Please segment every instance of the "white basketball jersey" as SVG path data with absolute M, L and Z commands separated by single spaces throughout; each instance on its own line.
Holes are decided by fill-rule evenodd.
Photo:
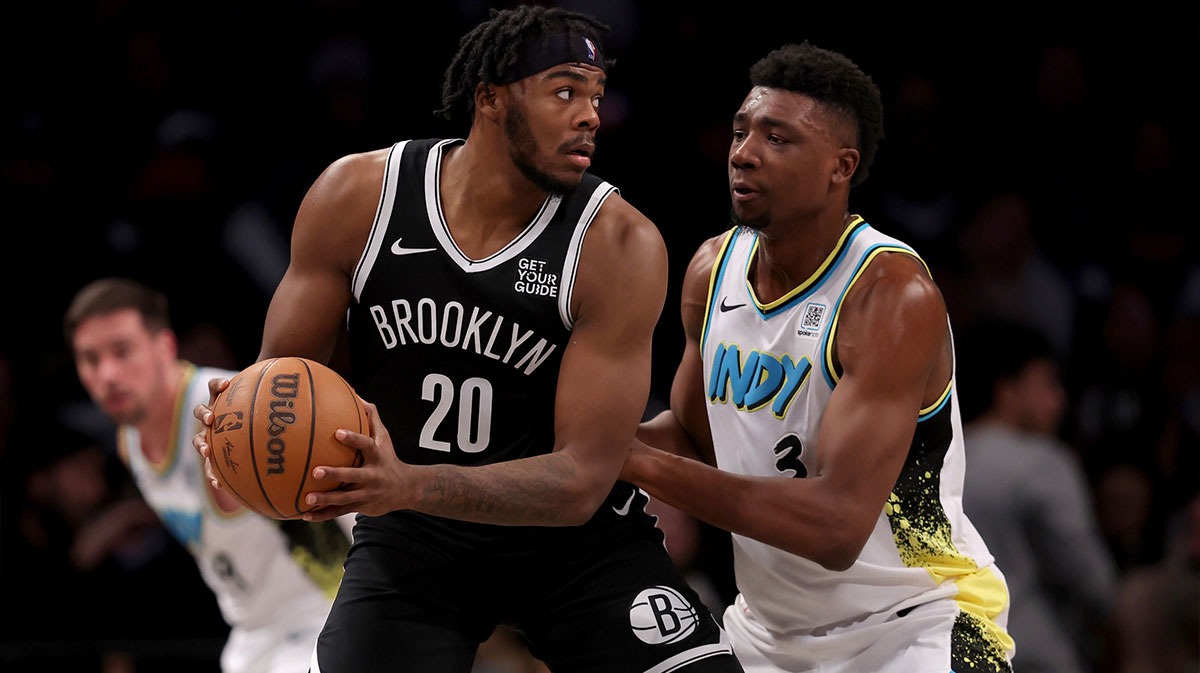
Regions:
M 856 624 L 872 615 L 893 613 L 941 598 L 956 599 L 964 613 L 980 618 L 983 631 L 1010 645 L 1011 641 L 993 621 L 1007 606 L 1007 593 L 1002 580 L 989 570 L 994 560 L 962 511 L 963 451 L 959 414 L 952 377 L 939 400 L 921 412 L 905 465 L 858 560 L 845 572 L 833 572 L 816 563 L 747 537 L 733 535 L 736 581 L 744 602 L 756 621 L 776 634 L 819 633 Z M 917 254 L 908 246 L 871 228 L 861 217 L 855 217 L 823 264 L 804 283 L 773 303 L 759 303 L 747 278 L 759 241 L 756 231 L 731 229 L 714 264 L 701 345 L 709 415 L 718 466 L 725 471 L 763 477 L 806 478 L 823 450 L 818 440 L 822 417 L 841 373 L 832 349 L 842 300 L 866 266 L 880 253 Z
M 208 382 L 213 377 L 232 378 L 237 372 L 195 367 L 184 362 L 184 381 L 176 406 L 165 457 L 160 464 L 151 463 L 142 452 L 138 429 L 125 425 L 119 429 L 120 450 L 143 496 L 173 535 L 191 552 L 207 585 L 215 593 L 223 618 L 235 629 L 252 629 L 272 625 L 294 630 L 313 623 L 320 630 L 342 577 L 342 565 L 348 545 L 345 532 L 333 521 L 317 524 L 300 521 L 275 521 L 242 509 L 233 513 L 223 512 L 212 499 L 202 458 L 190 442 L 201 426 L 191 413 L 196 405 L 209 403 Z

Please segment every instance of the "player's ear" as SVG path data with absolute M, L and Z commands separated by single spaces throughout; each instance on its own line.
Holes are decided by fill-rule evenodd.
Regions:
M 494 121 L 500 119 L 500 109 L 502 106 L 500 92 L 501 87 L 484 83 L 478 83 L 475 89 L 474 96 L 476 110 L 485 118 Z
M 860 154 L 857 149 L 848 147 L 839 149 L 835 155 L 835 164 L 832 179 L 835 184 L 849 183 L 853 177 L 854 174 L 860 161 Z
M 174 360 L 178 357 L 178 342 L 175 333 L 170 329 L 160 329 L 154 336 L 154 343 L 156 348 L 160 349 L 160 353 L 165 359 Z

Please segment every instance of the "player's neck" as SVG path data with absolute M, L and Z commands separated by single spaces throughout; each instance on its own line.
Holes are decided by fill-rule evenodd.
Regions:
M 171 432 L 180 398 L 183 393 L 184 376 L 182 363 L 177 363 L 167 370 L 163 387 L 164 394 L 154 399 L 149 406 L 145 417 L 135 425 L 139 433 L 141 450 L 146 459 L 154 463 L 164 460 L 168 452 Z M 190 413 L 190 410 L 180 410 L 180 413 Z
M 535 186 L 515 169 L 503 146 L 489 147 L 487 141 L 469 139 L 467 143 L 448 152 L 444 159 L 440 185 L 444 217 L 457 244 L 469 254 L 473 251 L 482 256 L 494 251 L 490 247 L 502 248 L 526 227 L 545 201 L 548 194 Z
M 797 287 L 816 272 L 834 249 L 843 233 L 853 218 L 843 207 L 836 211 L 828 211 L 806 222 L 783 222 L 773 223 L 760 234 L 758 250 L 750 271 L 750 280 L 760 301 L 766 303 L 776 300 Z

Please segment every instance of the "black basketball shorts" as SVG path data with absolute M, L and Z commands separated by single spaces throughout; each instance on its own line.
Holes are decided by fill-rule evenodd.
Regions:
M 358 538 L 347 559 L 342 585 L 317 643 L 311 673 L 361 673 L 372 672 L 469 673 L 478 647 L 500 623 L 523 635 L 532 653 L 555 673 L 722 673 L 742 671 L 720 626 L 681 576 L 665 550 L 660 533 L 652 528 L 615 536 L 600 536 L 608 541 L 596 544 L 581 536 L 566 537 L 572 544 L 540 545 L 535 549 L 459 544 L 415 531 L 401 539 L 364 542 Z

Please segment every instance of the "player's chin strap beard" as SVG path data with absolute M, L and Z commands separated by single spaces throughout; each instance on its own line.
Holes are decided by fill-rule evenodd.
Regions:
M 522 45 L 514 62 L 503 69 L 499 75 L 497 84 L 509 84 L 557 65 L 572 63 L 578 63 L 590 65 L 606 70 L 605 58 L 598 44 L 584 35 L 567 32 L 549 34 L 540 40 L 531 40 Z
M 730 225 L 757 232 L 766 237 L 768 236 L 764 231 L 770 222 L 770 213 L 765 213 L 755 218 L 747 220 L 738 216 L 735 210 L 731 206 L 730 213 Z

